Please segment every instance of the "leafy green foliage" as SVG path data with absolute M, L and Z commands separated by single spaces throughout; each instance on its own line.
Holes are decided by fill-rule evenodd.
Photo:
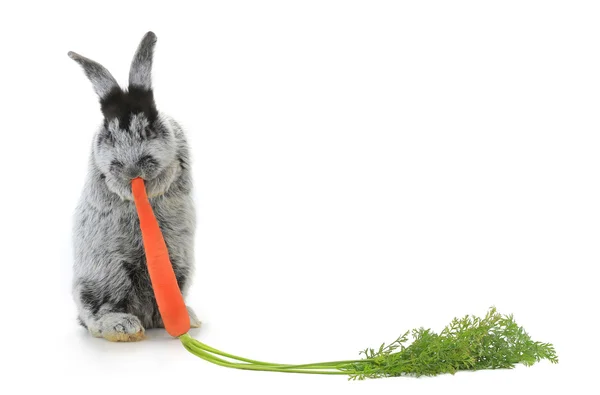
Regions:
M 446 373 L 453 374 L 460 370 L 472 370 L 512 368 L 519 363 L 529 366 L 544 359 L 557 364 L 558 359 L 552 344 L 533 341 L 523 328 L 517 325 L 512 315 L 503 316 L 492 307 L 484 317 L 466 316 L 460 319 L 456 318 L 438 334 L 429 329 L 415 329 L 411 331 L 412 343 L 407 346 L 409 331 L 388 345 L 383 344 L 377 349 L 366 349 L 360 353 L 366 357 L 363 361 L 344 367 L 352 379 L 359 379 L 411 375 L 418 376 L 425 375 L 429 376 Z
M 456 318 L 438 334 L 429 329 L 420 328 L 408 331 L 387 346 L 384 342 L 378 349 L 368 348 L 359 353 L 365 357 L 359 360 L 324 362 L 298 365 L 278 364 L 253 360 L 226 353 L 206 345 L 185 334 L 180 339 L 188 351 L 210 362 L 223 366 L 239 369 L 296 373 L 348 375 L 351 380 L 359 379 L 404 376 L 430 376 L 447 373 L 453 374 L 460 370 L 474 370 L 512 368 L 519 363 L 529 366 L 544 359 L 557 364 L 558 357 L 552 344 L 533 341 L 523 328 L 517 325 L 512 315 L 506 316 L 500 314 L 492 307 L 483 318 L 472 316 Z M 412 340 L 409 345 L 409 334 Z

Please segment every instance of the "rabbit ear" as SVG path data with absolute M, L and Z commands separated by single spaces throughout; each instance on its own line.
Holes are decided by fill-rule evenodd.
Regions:
M 153 55 L 153 50 L 158 37 L 151 31 L 144 35 L 138 47 L 133 59 L 130 70 L 129 79 L 129 88 L 141 88 L 148 91 L 152 89 L 151 82 L 151 74 Z
M 100 98 L 103 99 L 112 91 L 116 88 L 120 90 L 118 83 L 107 69 L 98 63 L 71 51 L 67 55 L 81 65 L 86 75 L 93 85 L 95 91 Z

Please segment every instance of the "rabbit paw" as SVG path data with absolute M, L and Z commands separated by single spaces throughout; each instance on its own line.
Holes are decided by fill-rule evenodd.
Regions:
M 197 317 L 195 313 L 191 307 L 187 306 L 186 305 L 190 320 L 190 327 L 193 328 L 198 328 L 201 326 L 201 322 Z
M 139 319 L 134 315 L 122 313 L 107 313 L 98 319 L 94 328 L 89 328 L 92 335 L 96 337 L 102 337 L 110 341 L 117 342 L 130 342 L 143 340 L 145 337 L 145 331 Z

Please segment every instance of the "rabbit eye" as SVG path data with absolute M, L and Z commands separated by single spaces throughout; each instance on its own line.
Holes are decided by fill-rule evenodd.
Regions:
M 158 162 L 152 156 L 148 155 L 145 156 L 144 156 L 138 161 L 138 165 L 142 167 L 149 167 L 158 166 Z
M 123 167 L 123 163 L 117 160 L 113 160 L 110 165 L 110 171 L 114 173 L 120 171 Z

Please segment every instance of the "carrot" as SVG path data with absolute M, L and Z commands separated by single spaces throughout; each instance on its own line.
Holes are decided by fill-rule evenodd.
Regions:
M 166 331 L 174 337 L 178 337 L 188 332 L 190 328 L 189 315 L 169 258 L 167 247 L 147 196 L 144 182 L 141 178 L 132 179 L 132 190 L 135 204 L 139 218 L 143 242 L 145 251 L 148 270 L 159 310 L 163 320 Z
M 519 363 L 530 366 L 544 358 L 555 364 L 558 360 L 553 344 L 534 342 L 524 330 L 516 324 L 512 316 L 503 316 L 492 307 L 483 318 L 472 316 L 454 319 L 439 335 L 428 329 L 421 328 L 406 332 L 392 343 L 375 348 L 368 348 L 361 352 L 365 358 L 354 360 L 346 360 L 292 365 L 259 361 L 234 355 L 209 346 L 193 338 L 187 333 L 190 328 L 189 316 L 170 261 L 166 245 L 146 194 L 144 180 L 137 178 L 132 181 L 133 196 L 138 213 L 149 273 L 159 309 L 168 333 L 178 338 L 189 352 L 213 364 L 238 369 L 277 372 L 313 374 L 346 375 L 351 379 L 377 378 L 381 377 L 435 375 L 445 373 L 454 373 L 459 370 L 472 370 L 510 368 Z M 409 344 L 409 332 L 413 335 L 413 342 Z

